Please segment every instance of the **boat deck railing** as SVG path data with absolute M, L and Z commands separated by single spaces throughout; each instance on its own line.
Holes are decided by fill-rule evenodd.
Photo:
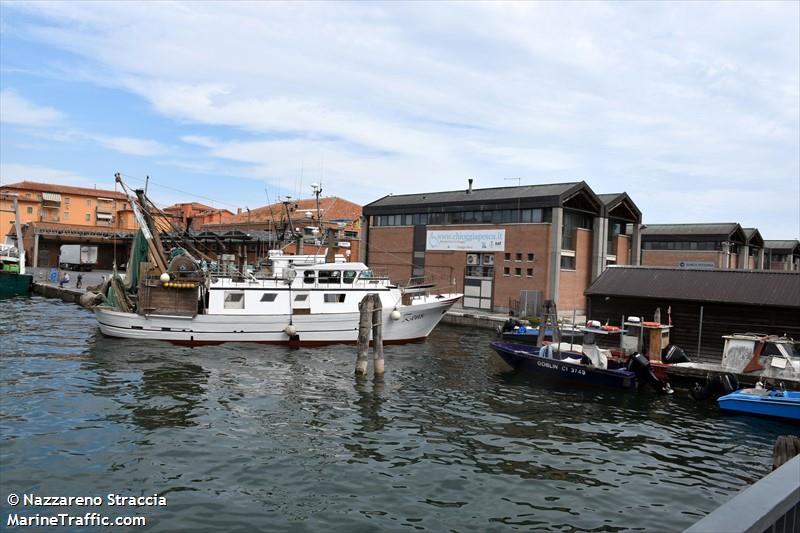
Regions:
M 685 531 L 685 533 L 713 533 L 722 532 L 763 533 L 787 533 L 800 531 L 800 456 L 799 454 L 762 479 L 745 489 Z

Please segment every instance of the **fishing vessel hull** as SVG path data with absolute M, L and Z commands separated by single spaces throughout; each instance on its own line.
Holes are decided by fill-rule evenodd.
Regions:
M 556 359 L 538 356 L 539 348 L 527 345 L 504 342 L 491 342 L 491 346 L 503 360 L 515 369 L 558 380 L 564 380 L 628 390 L 636 389 L 637 383 L 636 375 L 632 372 L 622 369 L 603 369 L 595 368 L 582 364 L 575 364 Z M 581 355 L 575 353 L 576 357 Z
M 729 411 L 754 415 L 781 418 L 800 422 L 800 392 L 788 391 L 764 391 L 759 394 L 755 394 L 738 391 L 718 398 L 720 408 Z
M 95 313 L 101 333 L 108 336 L 125 338 L 162 340 L 180 344 L 213 344 L 227 342 L 253 342 L 282 344 L 311 345 L 341 343 L 355 343 L 358 337 L 359 313 L 355 312 L 296 315 L 283 314 L 261 315 L 231 315 L 207 314 L 188 317 L 161 315 L 143 315 L 122 312 L 100 306 L 95 308 Z M 430 303 L 401 307 L 399 320 L 391 318 L 392 309 L 383 309 L 383 338 L 385 343 L 400 343 L 421 340 L 427 337 L 442 318 L 447 310 L 459 299 L 461 295 Z M 286 331 L 290 321 L 297 333 L 291 339 Z
M 30 288 L 32 283 L 33 275 L 4 272 L 0 271 L 0 296 L 7 297 L 11 296 L 26 295 L 30 294 Z

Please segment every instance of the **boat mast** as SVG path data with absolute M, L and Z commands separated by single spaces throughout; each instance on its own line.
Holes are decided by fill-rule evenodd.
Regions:
M 149 251 L 155 262 L 160 274 L 166 273 L 167 269 L 163 247 L 159 238 L 157 229 L 151 224 L 152 218 L 143 214 L 142 209 L 146 209 L 144 191 L 140 190 L 136 191 L 135 197 L 124 184 L 119 173 L 115 173 L 115 180 L 120 184 L 130 203 L 136 220 L 147 242 Z

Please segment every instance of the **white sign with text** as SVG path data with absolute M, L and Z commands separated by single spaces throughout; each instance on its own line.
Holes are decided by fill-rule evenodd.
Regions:
M 428 230 L 427 235 L 426 250 L 431 251 L 485 251 L 489 252 L 496 251 L 504 251 L 505 247 L 505 229 L 497 230 Z

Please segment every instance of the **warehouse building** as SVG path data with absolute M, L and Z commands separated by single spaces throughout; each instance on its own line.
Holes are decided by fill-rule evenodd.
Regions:
M 641 241 L 642 251 L 641 264 L 645 266 L 659 266 L 685 268 L 728 269 L 744 269 L 750 262 L 749 240 L 743 228 L 737 223 L 711 223 L 707 224 L 648 224 L 643 227 L 641 233 Z M 758 256 L 753 258 L 754 268 L 761 269 L 763 264 L 763 248 L 758 248 Z M 763 242 L 759 234 L 754 243 Z
M 474 189 L 471 180 L 465 190 L 386 196 L 363 207 L 366 246 L 363 257 L 373 268 L 401 284 L 423 279 L 464 292 L 463 307 L 503 313 L 512 308 L 526 314 L 537 313 L 543 299 L 555 299 L 560 311 L 583 313 L 585 306 L 584 291 L 592 280 L 610 264 L 637 263 L 641 212 L 625 192 L 598 196 L 585 182 Z
M 622 317 L 637 316 L 645 320 L 652 320 L 658 308 L 662 323 L 672 322 L 671 342 L 683 348 L 690 356 L 700 361 L 720 362 L 724 341 L 722 336 L 734 333 L 754 332 L 788 336 L 800 340 L 800 272 L 748 271 L 724 269 L 704 270 L 649 267 L 614 267 L 606 270 L 586 291 L 588 309 L 587 317 L 619 326 Z
M 783 271 L 800 271 L 800 241 L 795 240 L 770 240 L 764 241 L 765 257 L 765 268 L 770 270 Z

